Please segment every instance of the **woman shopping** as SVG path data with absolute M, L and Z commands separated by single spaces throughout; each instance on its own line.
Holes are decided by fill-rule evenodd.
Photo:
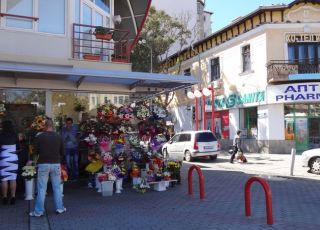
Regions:
M 2 200 L 3 205 L 11 204 L 11 205 L 15 204 L 16 184 L 17 173 L 18 167 L 18 159 L 17 152 L 20 148 L 18 135 L 14 131 L 13 126 L 11 121 L 2 121 L 2 130 L 0 133 L 0 172 L 1 186 L 2 196 L 3 202 Z M 10 187 L 10 201 L 8 198 L 8 191 Z

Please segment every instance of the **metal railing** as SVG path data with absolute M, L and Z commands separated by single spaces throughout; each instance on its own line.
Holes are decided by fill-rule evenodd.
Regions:
M 75 59 L 81 59 L 98 61 L 117 62 L 124 62 L 126 63 L 130 61 L 129 44 L 128 36 L 130 32 L 111 28 L 102 28 L 106 30 L 108 35 L 103 37 L 99 37 L 95 31 L 99 26 L 86 25 L 73 23 L 72 52 L 72 57 Z
M 288 76 L 291 74 L 298 74 L 319 73 L 320 71 L 320 63 L 319 65 L 320 60 L 309 59 L 306 59 L 302 60 L 273 60 L 268 63 L 267 64 L 267 68 L 268 82 L 273 81 L 285 81 L 289 80 Z

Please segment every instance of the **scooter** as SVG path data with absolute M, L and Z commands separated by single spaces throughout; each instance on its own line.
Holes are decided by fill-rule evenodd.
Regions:
M 242 163 L 246 163 L 248 162 L 246 157 L 244 155 L 242 150 L 240 149 L 239 149 L 236 154 L 235 159 L 241 161 Z M 230 146 L 228 152 L 228 153 L 232 155 L 234 153 L 235 149 L 235 147 L 234 146 Z

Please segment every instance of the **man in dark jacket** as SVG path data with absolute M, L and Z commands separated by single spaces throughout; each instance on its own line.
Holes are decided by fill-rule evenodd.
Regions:
M 38 163 L 37 188 L 37 195 L 35 204 L 34 211 L 29 213 L 30 217 L 31 216 L 39 217 L 43 215 L 45 210 L 44 205 L 48 180 L 49 176 L 51 180 L 54 199 L 55 208 L 57 213 L 60 214 L 66 211 L 66 209 L 63 204 L 62 197 L 62 193 L 60 185 L 61 183 L 61 174 L 60 163 L 63 158 L 64 154 L 64 148 L 62 138 L 58 134 L 54 132 L 52 119 L 47 119 L 45 126 L 46 126 L 46 131 L 43 132 L 36 137 L 36 143 L 35 148 L 36 152 L 39 156 Z
M 240 139 L 241 132 L 242 131 L 238 130 L 233 140 L 233 142 L 234 150 L 232 155 L 230 159 L 230 163 L 233 163 L 233 161 L 237 152 L 239 151 L 243 151 L 241 149 L 241 137 Z

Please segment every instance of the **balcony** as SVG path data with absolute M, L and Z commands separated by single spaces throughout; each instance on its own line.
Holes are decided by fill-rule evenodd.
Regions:
M 80 60 L 102 61 L 109 62 L 119 62 L 128 63 L 130 60 L 129 46 L 129 42 L 128 38 L 129 32 L 127 31 L 110 28 L 89 25 L 77 24 L 73 24 L 72 51 L 72 58 Z M 99 34 L 97 30 L 103 31 L 103 34 Z
M 320 73 L 320 65 L 316 61 L 318 60 L 309 59 L 307 60 L 273 60 L 268 63 L 267 64 L 267 77 L 268 83 L 275 82 L 289 81 L 289 75 L 300 74 L 311 74 Z M 309 78 L 307 79 L 313 79 L 311 78 L 313 77 Z

